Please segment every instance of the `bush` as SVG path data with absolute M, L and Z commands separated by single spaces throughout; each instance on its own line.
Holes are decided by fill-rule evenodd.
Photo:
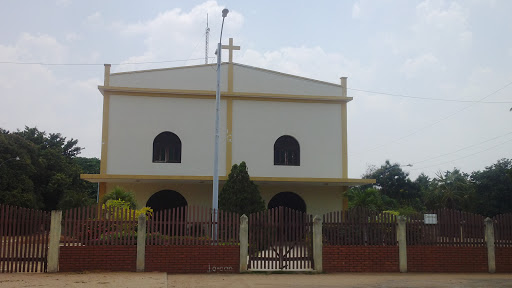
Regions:
M 121 187 L 117 186 L 113 189 L 113 190 L 104 196 L 101 201 L 102 204 L 106 204 L 108 200 L 120 200 L 125 202 L 128 203 L 128 208 L 132 209 L 136 209 L 136 201 L 133 192 L 129 191 L 125 191 L 125 189 Z
M 257 186 L 254 182 L 250 180 L 247 167 L 245 162 L 241 162 L 240 165 L 234 164 L 226 182 L 219 193 L 219 209 L 229 212 L 235 212 L 240 215 L 244 214 L 247 215 L 264 210 L 265 206 L 264 201 L 261 196 Z

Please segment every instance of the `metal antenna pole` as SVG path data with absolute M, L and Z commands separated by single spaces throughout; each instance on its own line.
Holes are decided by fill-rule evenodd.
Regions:
M 205 64 L 208 64 L 208 58 L 209 42 L 209 35 L 210 29 L 208 25 L 208 13 L 207 16 L 207 25 L 205 35 L 206 39 L 205 46 Z

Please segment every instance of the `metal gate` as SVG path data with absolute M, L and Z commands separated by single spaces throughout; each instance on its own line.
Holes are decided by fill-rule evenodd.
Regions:
M 269 271 L 276 270 L 287 270 L 298 271 L 311 270 L 314 268 L 312 250 L 312 216 L 302 212 L 285 207 L 278 207 L 269 210 L 256 213 L 250 215 L 248 223 L 249 227 L 249 254 L 248 269 Z
M 48 212 L 4 205 L 0 205 L 0 272 L 4 273 L 17 272 L 46 272 L 47 268 L 47 258 L 50 221 L 50 213 Z

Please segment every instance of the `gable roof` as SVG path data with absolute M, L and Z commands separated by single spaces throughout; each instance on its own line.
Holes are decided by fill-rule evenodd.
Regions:
M 233 88 L 234 92 L 251 93 L 285 94 L 296 95 L 321 96 L 341 96 L 341 85 L 260 68 L 236 63 L 233 63 L 234 77 L 234 83 Z M 114 73 L 110 75 L 110 86 L 155 89 L 196 90 L 215 91 L 217 78 L 216 64 L 203 64 L 205 65 L 186 66 L 161 69 L 134 71 L 128 72 Z M 227 91 L 228 71 L 228 63 L 222 63 L 221 72 L 221 91 Z

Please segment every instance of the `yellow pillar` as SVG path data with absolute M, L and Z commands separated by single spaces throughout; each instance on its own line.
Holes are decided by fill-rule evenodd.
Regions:
M 342 178 L 347 179 L 348 177 L 348 153 L 347 134 L 348 136 L 347 127 L 347 119 L 348 121 L 347 112 L 347 102 L 343 102 L 341 105 L 341 123 L 342 147 Z M 348 210 L 348 198 L 345 193 L 349 187 L 345 186 L 340 189 L 343 194 L 343 210 L 346 211 Z M 341 77 L 342 97 L 347 97 L 347 77 Z

